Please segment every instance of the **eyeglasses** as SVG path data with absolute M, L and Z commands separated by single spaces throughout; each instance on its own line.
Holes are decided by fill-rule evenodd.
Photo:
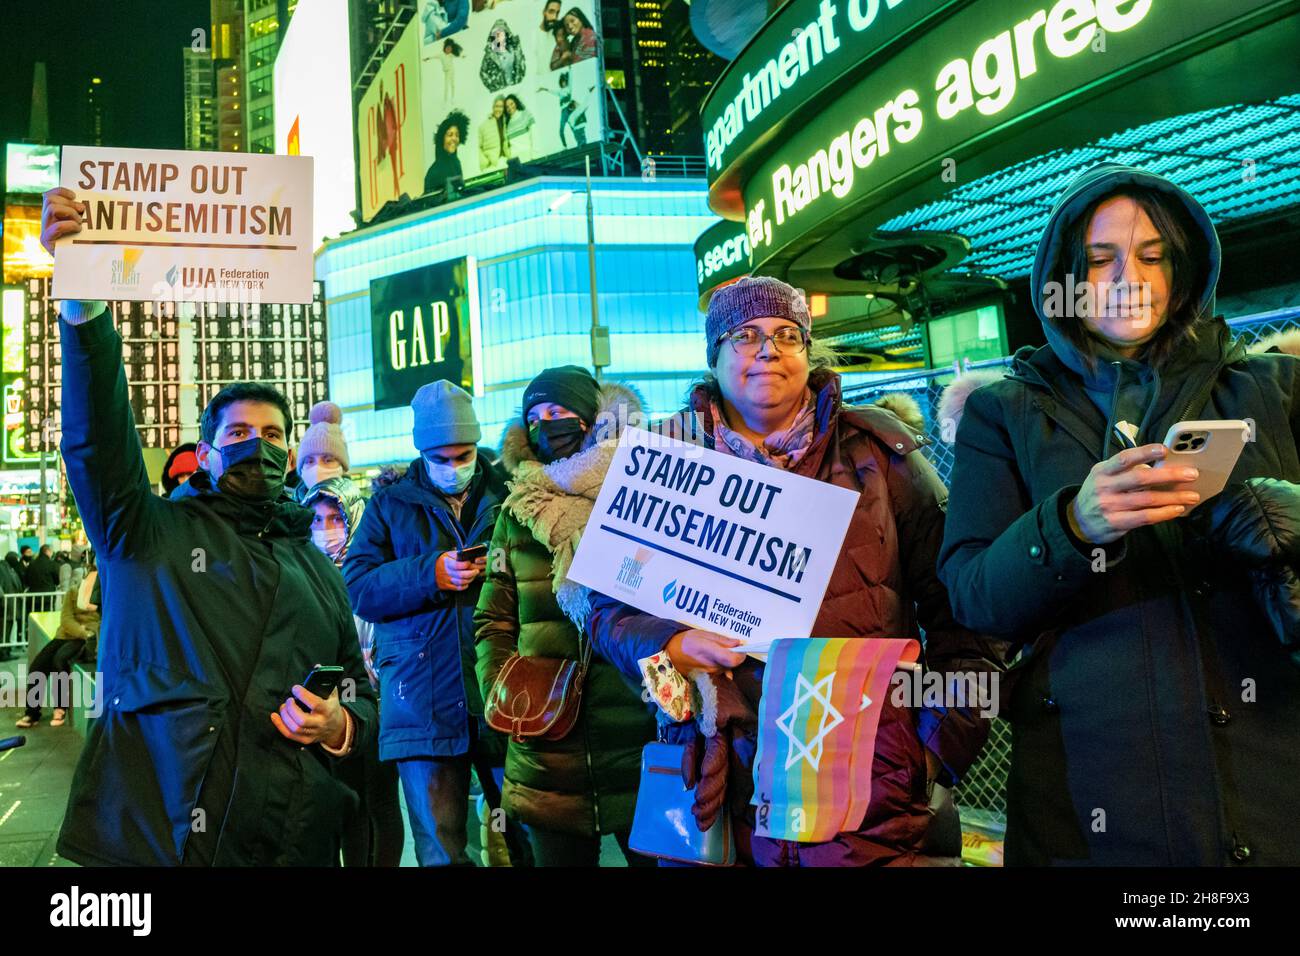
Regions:
M 718 343 L 724 340 L 728 340 L 736 353 L 745 357 L 754 357 L 761 351 L 765 343 L 770 340 L 777 354 L 801 354 L 808 345 L 808 338 L 800 328 L 785 326 L 768 335 L 753 327 L 747 327 L 725 334 L 718 339 Z

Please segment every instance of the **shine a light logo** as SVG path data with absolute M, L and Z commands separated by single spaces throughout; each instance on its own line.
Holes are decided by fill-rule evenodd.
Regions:
M 134 289 L 140 286 L 140 276 L 137 266 L 143 250 L 139 248 L 124 247 L 122 251 L 122 258 L 111 260 L 110 267 L 111 272 L 110 280 L 113 287 L 119 289 Z
M 638 548 L 634 554 L 624 557 L 616 578 L 616 586 L 628 593 L 635 593 L 644 582 L 642 571 L 654 553 L 645 548 Z

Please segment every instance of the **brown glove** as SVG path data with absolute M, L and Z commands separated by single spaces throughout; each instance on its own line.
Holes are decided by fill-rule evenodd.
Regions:
M 702 706 L 695 722 L 701 733 L 684 747 L 682 767 L 683 782 L 687 788 L 695 787 L 695 801 L 692 809 L 698 828 L 706 832 L 715 822 L 725 803 L 734 742 L 737 738 L 754 734 L 757 727 L 756 711 L 738 685 L 724 674 L 712 675 L 699 672 L 694 676 L 700 692 Z

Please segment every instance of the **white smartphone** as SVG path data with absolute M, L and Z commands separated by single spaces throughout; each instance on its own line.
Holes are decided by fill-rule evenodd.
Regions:
M 1195 467 L 1200 475 L 1194 482 L 1177 484 L 1177 490 L 1198 491 L 1203 503 L 1222 491 L 1246 444 L 1251 438 L 1251 424 L 1241 420 L 1195 420 L 1176 423 L 1168 431 L 1164 443 L 1170 454 L 1152 467 Z

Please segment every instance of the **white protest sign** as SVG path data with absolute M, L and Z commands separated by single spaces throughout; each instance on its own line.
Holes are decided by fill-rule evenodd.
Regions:
M 854 491 L 632 428 L 625 429 L 568 573 L 570 579 L 659 617 L 741 639 L 747 652 L 763 653 L 772 639 L 809 637 L 859 495 Z
M 311 303 L 313 291 L 312 204 L 312 157 L 213 152 L 64 146 L 60 182 L 86 204 L 81 231 L 56 243 L 52 297 L 59 299 Z

